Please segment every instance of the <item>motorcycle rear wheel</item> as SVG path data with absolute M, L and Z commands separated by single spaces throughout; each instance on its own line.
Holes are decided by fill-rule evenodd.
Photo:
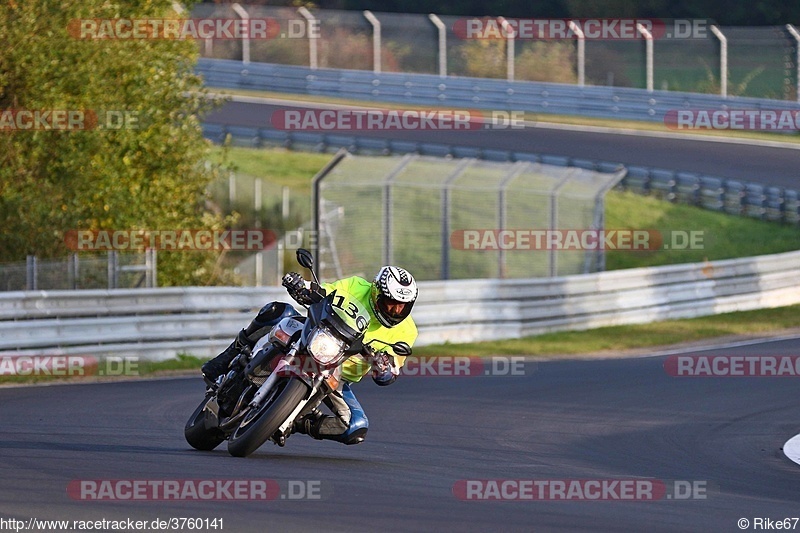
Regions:
M 269 439 L 303 399 L 308 389 L 307 385 L 297 378 L 288 378 L 278 383 L 275 387 L 282 387 L 272 399 L 267 401 L 255 411 L 247 415 L 240 425 L 231 435 L 228 442 L 228 450 L 231 455 L 237 457 L 245 457 L 251 454 Z

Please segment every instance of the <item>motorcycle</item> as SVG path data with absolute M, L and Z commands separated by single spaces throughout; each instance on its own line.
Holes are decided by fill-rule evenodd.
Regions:
M 388 346 L 399 356 L 411 355 L 411 348 L 406 342 L 388 343 L 375 339 L 366 343 L 362 342 L 371 317 L 363 304 L 346 292 L 336 291 L 326 294 L 313 269 L 313 257 L 306 249 L 297 249 L 298 264 L 310 270 L 314 280 L 310 290 L 311 304 L 301 304 L 307 308 L 307 316 L 297 315 L 282 318 L 251 350 L 245 349 L 231 361 L 228 372 L 212 382 L 206 378 L 207 390 L 203 400 L 191 415 L 185 426 L 185 439 L 197 450 L 212 450 L 228 439 L 228 452 L 235 457 L 247 457 L 269 440 L 283 447 L 296 421 L 316 409 L 331 392 L 337 390 L 341 377 L 341 365 L 351 356 L 360 356 L 366 365 L 381 364 L 382 359 L 373 344 Z M 363 440 L 357 430 L 352 436 L 352 442 Z

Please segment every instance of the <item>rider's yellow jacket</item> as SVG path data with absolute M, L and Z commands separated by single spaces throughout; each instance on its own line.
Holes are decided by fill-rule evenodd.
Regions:
M 364 344 L 375 338 L 389 343 L 404 341 L 412 347 L 418 335 L 417 328 L 411 316 L 409 316 L 396 326 L 389 328 L 382 326 L 375 316 L 370 304 L 371 282 L 358 276 L 354 276 L 331 283 L 326 283 L 322 285 L 328 294 L 334 290 L 345 291 L 361 302 L 370 314 L 370 323 L 363 340 Z M 348 382 L 357 382 L 371 370 L 371 366 L 360 356 L 351 356 L 342 366 L 342 377 Z M 376 342 L 375 347 L 377 351 L 385 351 L 393 357 L 397 368 L 401 368 L 405 361 L 406 357 L 394 354 L 391 348 L 380 344 Z

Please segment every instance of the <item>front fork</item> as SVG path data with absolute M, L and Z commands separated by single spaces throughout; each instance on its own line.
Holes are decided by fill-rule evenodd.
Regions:
M 309 388 L 304 400 L 299 403 L 277 430 L 281 435 L 287 435 L 292 427 L 296 418 L 311 404 L 316 407 L 324 396 L 332 391 L 329 381 L 329 372 L 323 372 L 313 375 L 308 374 L 289 362 L 297 355 L 297 347 L 292 347 L 278 363 L 267 379 L 257 391 L 249 404 L 250 409 L 257 409 L 272 391 L 278 379 L 289 376 L 303 381 Z

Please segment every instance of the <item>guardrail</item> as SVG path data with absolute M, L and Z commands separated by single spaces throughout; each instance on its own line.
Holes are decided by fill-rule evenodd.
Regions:
M 200 58 L 195 71 L 204 77 L 206 86 L 221 88 L 301 94 L 352 99 L 374 102 L 391 102 L 409 105 L 514 111 L 524 111 L 533 113 L 575 115 L 598 118 L 661 121 L 669 111 L 681 109 L 722 109 L 737 108 L 757 110 L 800 110 L 800 103 L 780 100 L 730 96 L 726 98 L 717 95 L 603 86 L 578 86 L 564 84 L 463 77 L 442 77 L 427 74 L 377 73 L 368 71 L 333 69 L 311 69 L 306 67 L 259 63 L 242 64 L 238 61 Z
M 695 317 L 725 312 L 800 304 L 800 282 L 796 276 L 800 266 L 800 251 L 774 255 L 692 264 L 633 269 L 545 279 L 511 280 L 472 280 L 420 283 L 420 298 L 413 314 L 421 332 L 417 345 L 445 342 L 464 342 L 517 337 L 553 331 L 650 322 L 668 319 Z M 183 352 L 208 357 L 223 349 L 266 301 L 287 299 L 283 288 L 224 288 L 178 288 L 96 291 L 22 292 L 0 294 L 0 354 L 70 354 L 136 356 L 162 360 Z
M 795 225 L 800 224 L 800 193 L 794 190 L 737 181 L 732 179 L 657 168 L 631 166 L 620 184 L 622 188 L 641 194 L 650 195 L 673 202 L 699 206 L 706 209 Z M 229 134 L 240 143 L 255 147 L 274 144 L 294 149 L 324 152 L 346 148 L 348 152 L 391 155 L 417 154 L 443 157 L 474 158 L 495 161 L 527 161 L 560 166 L 572 166 L 602 172 L 616 172 L 623 166 L 619 163 L 524 152 L 489 149 L 433 143 L 422 143 L 365 137 L 289 131 L 204 123 L 204 135 L 212 141 L 222 143 Z

